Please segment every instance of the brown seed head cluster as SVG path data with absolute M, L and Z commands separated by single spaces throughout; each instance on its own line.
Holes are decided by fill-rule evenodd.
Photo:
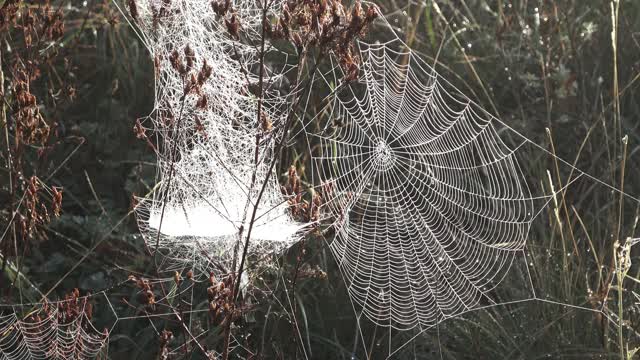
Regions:
M 173 333 L 170 331 L 165 329 L 160 333 L 159 338 L 159 347 L 158 358 L 161 360 L 166 360 L 170 358 L 170 351 L 169 344 L 172 339 L 173 339 Z
M 220 16 L 224 16 L 228 13 L 231 8 L 231 0 L 215 0 L 211 2 L 211 5 L 215 13 Z
M 224 19 L 225 27 L 226 25 L 227 30 L 232 38 L 238 40 L 240 36 L 241 25 L 237 17 L 235 12 L 232 7 L 230 0 L 215 0 L 211 2 L 212 8 L 217 15 Z
M 144 305 L 146 312 L 154 312 L 156 309 L 156 300 L 154 291 L 153 286 L 149 280 L 145 278 L 138 278 L 130 274 L 129 280 L 135 283 L 136 287 L 140 290 L 138 297 L 138 302 Z
M 15 26 L 17 15 L 19 10 L 20 0 L 6 0 L 0 9 L 0 31 L 4 32 L 8 30 L 11 26 Z
M 230 321 L 232 322 L 238 319 L 242 311 L 234 306 L 233 297 L 233 291 L 234 277 L 231 275 L 227 275 L 223 280 L 218 281 L 212 272 L 209 278 L 209 283 L 210 285 L 207 290 L 209 305 L 209 311 L 211 319 L 214 324 L 219 324 L 222 326 Z
M 168 17 L 171 13 L 171 0 L 161 0 L 159 7 L 156 2 L 151 2 L 152 23 L 154 28 L 157 28 L 164 19 Z M 135 9 L 137 16 L 137 6 Z M 131 12 L 132 17 L 135 13 Z M 131 11 L 131 7 L 130 10 Z
M 321 280 L 326 280 L 328 276 L 327 275 L 326 271 L 325 271 L 317 265 L 312 266 L 308 264 L 303 264 L 298 271 L 297 276 L 300 278 L 309 278 Z
M 45 1 L 43 5 L 37 9 L 27 6 L 22 15 L 22 21 L 16 22 L 17 11 L 13 6 L 19 6 L 20 1 L 11 2 L 8 7 L 3 6 L 2 10 L 0 10 L 0 21 L 3 21 L 1 26 L 6 27 L 5 20 L 14 22 L 15 26 L 22 29 L 24 43 L 26 48 L 30 48 L 34 45 L 38 45 L 44 42 L 54 42 L 60 40 L 64 34 L 64 14 L 59 6 L 53 9 L 49 1 Z M 34 43 L 34 38 L 37 43 Z
M 68 324 L 74 322 L 83 315 L 85 315 L 87 320 L 91 320 L 93 315 L 93 306 L 88 300 L 91 294 L 87 294 L 86 296 L 81 298 L 79 290 L 76 288 L 70 293 L 66 295 L 64 301 L 58 302 L 58 324 Z
M 50 133 L 50 127 L 43 118 L 38 107 L 36 97 L 30 91 L 29 81 L 24 80 L 16 82 L 13 89 L 16 101 L 16 107 L 14 110 L 14 114 L 16 122 L 16 135 L 20 137 L 19 141 L 29 145 L 39 145 L 44 146 L 48 141 Z M 25 79 L 29 78 L 25 72 L 20 72 L 20 78 Z
M 35 176 L 31 176 L 27 182 L 24 199 L 24 211 L 16 213 L 17 231 L 20 239 L 24 239 L 24 244 L 26 247 L 29 243 L 26 239 L 37 239 L 41 240 L 46 239 L 46 235 L 42 229 L 44 225 L 48 224 L 52 220 L 50 213 L 51 211 L 56 218 L 60 216 L 62 204 L 62 189 L 54 187 L 50 189 L 52 197 L 48 198 L 43 183 Z M 49 200 L 51 205 L 46 205 Z M 12 249 L 10 252 L 16 250 Z
M 147 137 L 146 130 L 147 130 L 142 124 L 139 118 L 137 118 L 133 130 L 136 137 L 137 138 L 146 142 L 149 147 L 155 151 L 157 151 L 156 147 L 148 136 Z
M 260 128 L 264 134 L 272 132 L 273 127 L 273 123 L 269 116 L 263 111 L 261 111 L 260 122 Z
M 317 222 L 320 217 L 320 207 L 322 204 L 322 198 L 320 194 L 314 194 L 310 202 L 303 198 L 304 193 L 301 181 L 297 173 L 296 167 L 293 164 L 288 171 L 288 182 L 283 186 L 281 186 L 281 192 L 288 197 L 288 203 L 292 215 L 297 221 L 306 222 Z
M 178 73 L 185 83 L 183 93 L 183 97 L 193 93 L 197 94 L 199 98 L 197 102 L 197 108 L 205 108 L 208 102 L 206 96 L 202 91 L 202 87 L 211 76 L 213 69 L 204 59 L 199 70 L 195 71 L 196 56 L 195 53 L 188 44 L 183 50 L 182 53 L 174 49 L 169 56 L 169 61 L 173 69 Z
M 54 214 L 54 216 L 59 217 L 61 213 L 62 208 L 63 190 L 62 188 L 56 187 L 55 186 L 51 188 L 52 192 L 52 210 Z
M 2 193 L 8 194 L 9 200 L 1 199 L 2 210 L 8 210 L 13 229 L 2 238 L 2 251 L 7 257 L 21 251 L 11 244 L 22 244 L 26 247 L 33 240 L 47 239 L 42 227 L 51 220 L 51 212 L 55 216 L 60 216 L 62 200 L 62 188 L 50 189 L 38 179 L 38 173 L 47 168 L 48 156 L 61 141 L 56 140 L 65 136 L 63 124 L 52 119 L 44 118 L 46 114 L 40 109 L 50 100 L 56 108 L 61 97 L 53 94 L 64 94 L 66 100 L 72 101 L 75 96 L 75 88 L 56 73 L 57 81 L 45 81 L 42 72 L 47 76 L 49 70 L 63 64 L 66 71 L 70 67 L 68 59 L 61 56 L 58 45 L 65 32 L 63 7 L 52 6 L 49 0 L 40 1 L 36 7 L 19 0 L 6 0 L 0 6 L 0 29 L 12 46 L 2 52 L 2 81 L 0 85 L 0 95 L 6 107 L 3 118 L 7 122 L 0 125 L 7 130 L 9 139 L 7 146 L 7 175 L 11 180 L 2 182 Z M 15 206 L 19 198 L 24 198 L 24 206 Z M 48 113 L 55 113 L 55 109 L 48 109 Z M 38 155 L 32 162 L 31 154 Z
M 139 20 L 139 14 L 136 2 L 135 0 L 128 0 L 127 3 L 128 8 L 131 16 L 136 22 Z
M 203 91 L 203 87 L 213 74 L 213 69 L 204 58 L 198 67 L 198 58 L 195 52 L 191 46 L 187 45 L 182 50 L 174 49 L 170 54 L 168 58 L 171 67 L 181 78 L 184 84 L 180 101 L 184 103 L 188 96 L 196 96 L 195 107 L 196 110 L 206 110 L 209 106 L 209 100 L 206 93 Z M 163 109 L 158 112 L 157 116 L 167 128 L 174 128 L 176 124 L 176 119 L 169 104 L 166 109 Z M 146 134 L 146 130 L 138 119 L 134 125 L 133 130 L 137 138 L 146 141 L 151 148 L 156 150 L 156 146 L 152 143 Z M 200 135 L 206 137 L 205 127 L 200 117 L 196 116 L 195 121 L 195 131 Z M 161 59 L 157 56 L 154 60 L 156 73 L 160 70 Z
M 46 316 L 50 316 L 54 310 L 57 310 L 57 324 L 70 324 L 75 322 L 79 322 L 83 328 L 87 329 L 93 316 L 93 306 L 88 300 L 92 294 L 88 293 L 82 297 L 80 296 L 80 292 L 76 287 L 73 291 L 65 295 L 64 300 L 57 302 L 55 306 L 45 301 L 42 306 L 43 312 Z M 43 320 L 39 313 L 27 318 L 35 323 L 41 323 Z
M 359 0 L 349 10 L 338 0 L 290 0 L 283 5 L 282 15 L 277 18 L 275 26 L 268 22 L 263 25 L 265 32 L 270 38 L 288 40 L 293 44 L 299 53 L 310 47 L 316 47 L 322 52 L 330 51 L 336 55 L 345 74 L 344 81 L 348 82 L 357 79 L 359 68 L 359 60 L 355 46 L 355 40 L 365 35 L 368 28 L 378 16 L 378 12 L 374 6 L 363 7 Z

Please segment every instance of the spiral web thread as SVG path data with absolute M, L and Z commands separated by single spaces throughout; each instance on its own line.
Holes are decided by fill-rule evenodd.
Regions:
M 161 64 L 157 78 L 155 108 L 150 120 L 159 148 L 158 155 L 159 185 L 151 198 L 141 200 L 137 213 L 141 231 L 150 247 L 154 249 L 159 236 L 159 247 L 168 253 L 162 270 L 173 270 L 189 266 L 206 273 L 212 270 L 218 273 L 232 271 L 234 249 L 237 245 L 240 227 L 247 228 L 248 215 L 255 204 L 259 188 L 268 171 L 268 165 L 272 158 L 274 132 L 262 136 L 259 158 L 255 161 L 256 136 L 261 130 L 256 120 L 258 101 L 248 90 L 249 86 L 258 86 L 258 76 L 252 73 L 259 64 L 255 47 L 230 39 L 223 20 L 214 13 L 210 1 L 172 1 L 165 17 L 158 24 L 154 24 L 152 11 L 163 4 L 159 1 L 138 1 L 141 35 L 151 53 Z M 252 236 L 250 256 L 271 254 L 287 247 L 297 240 L 302 227 L 291 219 L 276 181 L 273 176 L 260 202 L 257 219 Z M 196 109 L 197 96 L 189 96 L 182 102 L 184 83 L 179 74 L 171 68 L 169 57 L 173 50 L 180 52 L 188 46 L 196 55 L 195 69 L 199 69 L 204 61 L 213 68 L 212 78 L 204 84 L 202 91 L 209 101 L 204 109 Z M 276 128 L 284 119 L 283 110 L 287 99 L 280 95 L 277 84 L 289 69 L 285 64 L 281 69 L 270 70 L 266 65 L 265 93 L 262 110 Z M 254 40 L 259 36 L 255 30 L 261 22 L 262 14 L 255 1 L 234 1 L 233 5 L 245 36 Z M 174 114 L 174 124 L 165 124 L 165 114 Z M 278 2 L 271 9 L 277 9 Z

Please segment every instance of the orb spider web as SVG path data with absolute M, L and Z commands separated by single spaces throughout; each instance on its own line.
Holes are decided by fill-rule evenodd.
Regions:
M 534 201 L 512 150 L 502 141 L 488 116 L 460 94 L 449 92 L 441 83 L 437 74 L 413 54 L 395 52 L 386 44 L 360 44 L 361 76 L 359 81 L 338 91 L 328 107 L 327 123 L 321 132 L 307 134 L 311 141 L 317 141 L 322 151 L 312 160 L 327 197 L 326 209 L 335 220 L 336 236 L 330 246 L 344 275 L 351 296 L 370 320 L 399 329 L 430 326 L 442 320 L 492 300 L 487 295 L 500 281 L 512 263 L 515 253 L 524 248 L 529 225 L 535 214 Z
M 109 339 L 109 331 L 101 332 L 95 328 L 91 320 L 91 305 L 88 305 L 89 297 L 82 297 L 50 303 L 38 304 L 30 304 L 31 309 L 25 316 L 20 316 L 15 309 L 4 309 L 0 315 L 0 359 L 12 360 L 43 359 L 93 359 L 102 353 Z M 20 304 L 12 307 L 27 307 L 29 304 Z M 72 306 L 63 307 L 66 303 Z
M 567 188 L 579 181 L 590 181 L 636 204 L 638 199 L 575 167 L 486 111 L 444 78 L 396 36 L 392 26 L 383 18 L 380 23 L 395 35 L 388 41 L 359 42 L 360 75 L 356 82 L 345 83 L 338 59 L 333 59 L 330 69 L 317 77 L 328 92 L 321 107 L 308 119 L 299 121 L 312 158 L 312 181 L 321 191 L 324 200 L 323 213 L 336 234 L 327 241 L 345 282 L 359 325 L 362 318 L 389 329 L 389 356 L 396 354 L 419 335 L 438 328 L 445 320 L 464 317 L 475 311 L 534 302 L 597 313 L 620 327 L 617 316 L 606 309 L 606 301 L 596 304 L 572 303 L 560 296 L 547 292 L 527 244 L 533 221 L 542 221 L 540 214 L 551 205 L 557 215 Z M 548 178 L 541 179 L 522 161 L 535 156 L 548 159 L 566 174 L 555 178 L 547 171 Z M 394 331 L 412 333 L 402 345 L 394 347 L 391 337 Z M 360 338 L 364 344 L 363 331 L 360 327 Z

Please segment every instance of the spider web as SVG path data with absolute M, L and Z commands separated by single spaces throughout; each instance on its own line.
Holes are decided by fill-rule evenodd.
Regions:
M 155 249 L 156 245 L 166 254 L 163 270 L 182 269 L 186 263 L 203 273 L 227 273 L 232 271 L 240 230 L 248 227 L 248 212 L 255 206 L 258 195 L 257 189 L 266 176 L 272 156 L 275 133 L 263 133 L 256 119 L 258 100 L 248 89 L 258 85 L 258 77 L 253 72 L 259 64 L 255 47 L 230 39 L 223 20 L 213 10 L 210 1 L 185 1 L 170 2 L 139 1 L 141 35 L 152 55 L 160 64 L 157 76 L 155 108 L 149 119 L 158 149 L 158 184 L 152 197 L 142 200 L 136 209 L 141 230 L 150 248 Z M 276 180 L 272 177 L 260 202 L 249 255 L 262 257 L 275 253 L 297 241 L 302 227 L 291 219 Z M 205 108 L 198 108 L 196 95 L 183 98 L 184 80 L 171 66 L 169 58 L 173 51 L 181 51 L 189 47 L 196 55 L 195 70 L 206 62 L 213 70 L 212 79 L 204 84 L 201 92 L 208 100 Z M 265 93 L 260 109 L 276 128 L 284 120 L 282 108 L 287 103 L 277 86 L 288 69 L 286 65 L 281 69 L 271 70 L 266 67 Z M 262 12 L 255 1 L 233 1 L 232 5 L 244 35 L 250 40 L 258 36 L 255 30 L 262 21 Z M 166 6 L 166 16 L 154 22 L 154 13 L 162 6 Z M 256 137 L 260 135 L 260 154 L 256 155 Z M 176 119 L 171 125 L 166 123 L 168 115 Z M 278 2 L 270 8 L 277 9 Z
M 426 331 L 446 320 L 473 310 L 512 302 L 498 297 L 500 284 L 515 272 L 523 281 L 523 291 L 514 301 L 539 300 L 527 261 L 526 243 L 531 224 L 558 193 L 586 174 L 580 171 L 555 189 L 534 195 L 518 155 L 534 144 L 472 102 L 396 39 L 382 43 L 360 43 L 361 77 L 358 83 L 337 86 L 325 111 L 303 125 L 313 156 L 313 173 L 325 196 L 325 215 L 332 220 L 336 235 L 330 245 L 344 278 L 357 315 L 391 329 Z M 161 58 L 163 74 L 158 78 L 156 112 L 195 108 L 193 104 L 181 105 L 182 79 L 170 71 L 167 54 L 188 45 L 217 70 L 217 82 L 204 90 L 213 101 L 205 112 L 187 110 L 184 116 L 186 132 L 175 126 L 170 130 L 156 118 L 151 120 L 164 150 L 159 152 L 161 188 L 138 209 L 142 232 L 151 246 L 158 235 L 161 248 L 170 249 L 168 259 L 182 269 L 186 262 L 200 264 L 203 271 L 217 261 L 227 270 L 246 211 L 244 199 L 253 197 L 250 175 L 254 167 L 253 152 L 257 124 L 251 121 L 257 102 L 243 91 L 245 73 L 234 58 L 239 52 L 247 69 L 256 63 L 254 50 L 228 39 L 208 4 L 178 2 L 170 20 L 158 33 L 151 23 L 144 29 L 152 54 Z M 300 228 L 288 218 L 274 182 L 264 208 L 264 235 L 259 235 L 255 253 L 268 253 L 289 246 Z M 266 100 L 269 117 L 282 124 L 282 97 L 272 93 Z M 243 5 L 242 22 L 259 25 L 259 11 Z M 322 78 L 329 88 L 338 84 L 342 74 L 337 66 Z M 204 124 L 206 137 L 194 131 L 197 118 Z M 270 153 L 258 165 L 258 178 L 264 175 L 264 166 Z M 176 175 L 171 185 L 165 182 L 173 171 Z M 320 131 L 312 130 L 311 122 L 320 123 Z M 255 74 L 249 73 L 249 83 L 255 82 Z M 279 234 L 278 239 L 269 239 L 268 234 Z M 171 149 L 180 149 L 177 157 Z
M 534 301 L 598 313 L 622 327 L 622 322 L 601 303 L 591 307 L 565 301 L 541 292 L 528 249 L 530 225 L 550 203 L 557 208 L 559 193 L 580 178 L 587 178 L 610 190 L 619 191 L 563 161 L 486 112 L 461 93 L 397 39 L 385 43 L 361 44 L 362 72 L 360 82 L 335 87 L 341 77 L 337 66 L 321 78 L 333 90 L 329 104 L 312 122 L 321 124 L 320 131 L 312 130 L 311 121 L 301 120 L 313 159 L 313 170 L 319 190 L 325 194 L 325 215 L 332 220 L 337 236 L 330 244 L 348 288 L 359 321 L 362 316 L 379 325 L 400 330 L 416 329 L 414 338 L 451 318 L 459 319 L 478 310 Z M 173 128 L 151 116 L 150 121 L 158 144 L 160 185 L 151 199 L 144 199 L 138 210 L 142 231 L 151 246 L 160 232 L 161 247 L 169 250 L 168 261 L 184 266 L 194 260 L 203 270 L 211 268 L 210 260 L 202 257 L 202 248 L 226 264 L 244 213 L 247 194 L 253 194 L 250 176 L 257 125 L 251 121 L 256 111 L 256 101 L 243 91 L 242 71 L 234 58 L 236 45 L 246 64 L 256 64 L 252 48 L 242 48 L 224 36 L 205 2 L 171 2 L 182 9 L 167 17 L 169 27 L 151 31 L 149 8 L 160 1 L 151 1 L 140 8 L 147 25 L 142 34 L 153 54 L 161 55 L 161 76 L 157 77 L 156 112 L 179 110 L 182 80 L 170 71 L 166 55 L 189 44 L 197 55 L 196 69 L 206 60 L 217 69 L 216 80 L 204 87 L 212 105 L 205 110 L 194 110 L 194 99 L 188 98 L 182 126 Z M 46 311 L 40 304 L 24 318 L 16 312 L 2 312 L 0 319 L 0 356 L 5 359 L 95 357 L 107 342 L 106 335 L 96 330 L 83 313 L 78 321 L 61 322 L 57 305 Z M 274 183 L 268 192 L 263 214 L 261 221 L 265 228 L 255 252 L 287 247 L 298 227 L 279 208 L 282 201 Z M 568 169 L 576 171 L 576 177 L 564 179 L 563 184 L 544 192 L 530 185 L 543 179 L 531 179 L 522 158 L 534 149 L 561 162 Z M 286 100 L 273 93 L 265 101 L 266 111 L 277 125 L 282 119 L 280 106 Z M 522 294 L 510 299 L 503 298 L 500 284 L 514 280 L 522 287 Z M 129 320 L 175 315 L 167 309 L 166 313 L 117 317 L 114 325 Z M 248 2 L 241 12 L 249 25 L 260 23 Z M 389 356 L 394 355 L 409 342 L 394 346 L 389 334 Z M 206 137 L 196 132 L 197 118 L 204 124 Z M 270 234 L 283 229 L 286 236 L 269 239 Z M 171 186 L 164 181 L 173 170 L 175 174 Z M 264 175 L 264 165 L 258 166 L 257 179 Z M 319 143 L 322 152 L 311 151 L 311 145 Z M 105 291 L 88 297 L 104 296 L 112 309 Z M 197 309 L 185 313 L 205 313 L 208 309 Z M 623 194 L 637 203 L 638 199 Z
M 0 360 L 72 359 L 84 360 L 99 358 L 109 358 L 109 341 L 118 341 L 127 336 L 122 334 L 136 326 L 135 321 L 146 320 L 157 337 L 161 336 L 164 319 L 170 318 L 176 315 L 174 308 L 161 303 L 152 311 L 136 300 L 147 296 L 143 289 L 135 289 L 131 297 L 122 297 L 124 291 L 131 290 L 131 280 L 126 280 L 98 292 L 65 300 L 14 304 L 0 304 Z M 194 299 L 194 288 L 201 283 L 194 279 L 184 282 L 182 286 L 177 286 L 173 277 L 166 278 L 147 279 L 153 286 L 171 288 L 170 292 L 157 299 L 161 302 L 173 303 L 182 299 Z M 180 311 L 182 317 L 201 316 L 206 318 L 211 309 L 191 306 Z M 229 347 L 229 353 L 237 354 L 250 353 L 241 340 L 232 335 Z M 179 356 L 182 352 L 179 348 L 169 350 L 168 356 Z M 214 350 L 208 350 L 206 354 L 210 357 L 222 356 Z M 197 339 L 193 338 L 184 341 L 191 345 Z M 198 336 L 198 340 L 210 331 L 205 330 Z M 115 295 L 115 302 L 109 299 Z
M 329 103 L 312 121 L 301 120 L 313 159 L 313 175 L 325 199 L 324 211 L 337 234 L 330 244 L 346 284 L 359 322 L 362 315 L 378 325 L 398 330 L 417 330 L 417 336 L 452 318 L 459 318 L 472 311 L 533 300 L 600 313 L 615 322 L 616 316 L 607 312 L 605 302 L 592 307 L 574 304 L 542 294 L 531 270 L 535 271 L 527 245 L 531 225 L 551 202 L 558 208 L 558 194 L 583 176 L 611 190 L 620 191 L 583 172 L 545 150 L 481 108 L 453 86 L 397 38 L 385 43 L 360 43 L 361 77 L 357 83 L 340 84 L 341 73 L 337 65 L 320 79 L 332 90 Z M 141 229 L 151 247 L 159 235 L 160 247 L 169 250 L 168 260 L 181 268 L 194 261 L 204 270 L 211 269 L 211 257 L 227 268 L 246 210 L 246 198 L 255 199 L 251 176 L 257 125 L 253 120 L 257 102 L 243 90 L 245 74 L 255 83 L 255 75 L 244 73 L 235 58 L 240 54 L 247 69 L 256 64 L 254 49 L 229 40 L 206 2 L 174 2 L 169 22 L 158 33 L 146 13 L 147 27 L 141 27 L 151 52 L 162 60 L 160 69 L 170 69 L 168 53 L 191 45 L 197 55 L 216 68 L 217 81 L 204 87 L 211 104 L 205 111 L 194 110 L 194 98 L 181 103 L 182 80 L 169 70 L 157 78 L 156 112 L 171 112 L 184 107 L 183 126 L 168 126 L 152 116 L 150 120 L 159 142 L 159 189 L 138 208 Z M 256 253 L 285 248 L 292 243 L 300 228 L 287 217 L 274 181 L 264 206 Z M 530 186 L 543 179 L 532 179 L 521 160 L 528 151 L 536 151 L 560 161 L 565 168 L 576 172 L 554 187 L 554 179 L 543 188 Z M 274 124 L 282 123 L 284 98 L 271 92 L 264 103 Z M 519 281 L 522 292 L 514 299 L 504 299 L 500 287 L 507 279 Z M 258 12 L 247 2 L 241 13 L 247 24 L 259 24 Z M 257 179 L 265 175 L 265 164 L 272 154 L 267 152 L 258 163 Z M 196 131 L 198 119 L 204 125 L 206 137 Z M 389 357 L 405 345 L 393 348 L 389 333 Z M 271 75 L 275 82 L 286 71 Z M 165 181 L 174 172 L 172 184 Z M 269 239 L 273 233 L 285 235 Z
M 551 204 L 557 215 L 567 188 L 580 180 L 591 181 L 609 191 L 620 194 L 632 204 L 638 204 L 638 199 L 584 172 L 545 149 L 484 110 L 447 81 L 396 36 L 392 26 L 383 18 L 379 25 L 393 35 L 388 42 L 360 42 L 360 78 L 349 84 L 339 82 L 344 76 L 335 59 L 331 69 L 320 76 L 319 80 L 331 92 L 325 97 L 326 104 L 309 120 L 301 120 L 301 127 L 308 142 L 314 180 L 323 193 L 325 216 L 332 221 L 335 236 L 329 244 L 343 277 L 359 324 L 362 316 L 377 325 L 401 332 L 411 330 L 407 341 L 395 345 L 389 330 L 388 353 L 391 357 L 421 334 L 437 328 L 446 319 L 460 318 L 473 311 L 532 302 L 598 313 L 618 324 L 617 316 L 606 309 L 606 301 L 595 304 L 572 303 L 564 297 L 547 292 L 527 244 L 532 222 L 545 220 L 538 216 Z M 556 163 L 570 175 L 561 178 L 534 178 L 521 159 L 531 159 L 535 153 Z M 553 272 L 566 270 L 555 264 Z M 570 257 L 573 251 L 565 249 L 563 253 Z M 366 342 L 360 327 L 362 344 Z
M 90 297 L 86 296 L 52 303 L 11 305 L 11 311 L 3 310 L 0 316 L 0 359 L 12 360 L 47 359 L 93 359 L 102 352 L 109 340 L 109 332 L 106 330 L 102 332 L 96 329 L 92 323 L 89 315 L 91 311 L 88 304 Z M 29 310 L 25 316 L 19 316 L 16 307 Z M 72 304 L 78 308 L 63 307 L 64 304 Z
M 423 66 L 414 55 L 392 53 L 387 45 L 361 43 L 363 90 L 357 84 L 339 92 L 332 104 L 331 125 L 322 134 L 308 134 L 322 145 L 323 153 L 314 159 L 320 178 L 327 188 L 336 190 L 326 206 L 335 219 L 337 237 L 330 245 L 345 276 L 349 292 L 368 317 L 379 323 L 401 329 L 433 325 L 442 319 L 477 306 L 482 301 L 492 301 L 486 295 L 498 284 L 512 263 L 515 252 L 524 248 L 529 225 L 536 213 L 536 207 L 513 152 L 499 137 L 489 118 L 466 99 L 444 89 L 434 71 Z M 408 60 L 406 64 L 398 63 L 399 56 Z

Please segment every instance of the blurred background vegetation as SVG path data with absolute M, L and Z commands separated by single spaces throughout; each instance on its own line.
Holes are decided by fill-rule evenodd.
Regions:
M 149 115 L 153 105 L 154 77 L 152 59 L 113 2 L 107 0 L 51 1 L 51 8 L 64 14 L 64 31 L 55 40 L 26 47 L 24 29 L 3 23 L 0 41 L 7 121 L 2 123 L 2 152 L 0 176 L 0 222 L 3 230 L 12 223 L 12 198 L 28 192 L 29 177 L 36 176 L 49 186 L 64 189 L 60 216 L 39 223 L 15 247 L 9 231 L 2 236 L 3 273 L 0 288 L 1 303 L 36 302 L 45 293 L 53 300 L 78 287 L 82 294 L 107 289 L 118 318 L 134 317 L 117 322 L 104 358 L 116 359 L 156 359 L 162 351 L 161 329 L 173 330 L 170 358 L 205 358 L 194 346 L 181 347 L 186 336 L 172 317 L 146 317 L 134 303 L 139 289 L 125 283 L 129 275 L 155 277 L 132 211 L 133 196 L 149 193 L 155 182 L 155 154 L 144 142 L 137 139 L 133 130 L 136 119 Z M 471 98 L 540 145 L 587 172 L 634 195 L 640 194 L 640 93 L 640 2 L 633 0 L 608 1 L 602 0 L 375 0 L 404 41 Z M 640 345 L 636 282 L 628 278 L 618 287 L 616 240 L 623 245 L 627 237 L 637 237 L 638 203 L 621 199 L 620 195 L 582 179 L 563 194 L 560 206 L 550 206 L 531 230 L 528 255 L 538 271 L 531 275 L 543 295 L 561 302 L 596 309 L 604 305 L 612 316 L 623 315 L 623 333 L 597 313 L 539 302 L 526 302 L 465 315 L 424 333 L 395 353 L 396 358 L 493 359 L 571 359 L 632 357 L 633 348 Z M 252 308 L 234 331 L 238 347 L 234 356 L 243 357 L 258 353 L 260 358 L 362 359 L 387 357 L 390 337 L 393 350 L 416 334 L 377 328 L 363 318 L 358 325 L 338 270 L 323 240 L 311 237 L 282 256 L 279 268 L 268 271 L 258 281 Z M 10 170 L 5 133 L 15 132 L 12 88 L 19 58 L 29 60 L 34 53 L 47 55 L 29 88 L 51 133 L 43 143 L 25 145 L 21 155 L 22 168 L 18 176 Z M 532 151 L 527 160 L 532 179 L 548 188 L 548 170 L 564 182 L 567 178 L 566 167 L 556 173 L 554 159 Z M 188 318 L 196 333 L 211 329 L 200 341 L 210 349 L 219 349 L 221 337 L 205 314 Z M 95 322 L 109 328 L 116 319 L 104 301 L 96 298 Z M 193 287 L 193 309 L 207 309 L 206 283 Z M 523 277 L 508 278 L 501 290 L 517 298 Z M 296 267 L 305 269 L 297 279 L 295 294 L 291 294 L 291 280 Z M 18 6 L 39 9 L 44 3 L 24 1 Z M 576 251 L 563 249 L 564 239 L 572 239 Z M 633 264 L 627 273 L 637 280 L 640 269 Z M 48 194 L 43 202 L 48 207 L 54 205 Z M 632 264 L 639 254 L 631 249 Z M 296 163 L 303 177 L 304 164 Z M 617 36 L 615 49 L 611 31 Z

